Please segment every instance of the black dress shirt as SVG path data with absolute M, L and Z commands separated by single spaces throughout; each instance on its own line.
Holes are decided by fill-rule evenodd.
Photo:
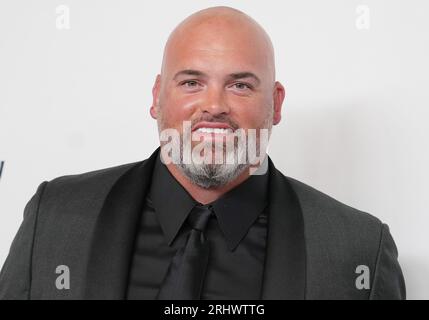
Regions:
M 265 255 L 267 230 L 267 193 L 269 173 L 262 175 L 252 175 L 242 183 L 211 203 L 216 215 L 210 219 L 205 234 L 210 244 L 210 255 L 201 296 L 201 299 L 261 299 L 261 294 Z M 146 198 L 135 242 L 128 283 L 127 299 L 155 299 L 173 256 L 178 248 L 183 246 L 191 229 L 185 220 L 197 202 L 190 195 L 171 174 L 158 155 L 153 174 L 151 186 Z

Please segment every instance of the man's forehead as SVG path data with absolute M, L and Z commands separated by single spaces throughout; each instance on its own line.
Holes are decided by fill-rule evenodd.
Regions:
M 178 26 L 171 34 L 166 44 L 163 60 L 163 73 L 168 66 L 168 73 L 176 72 L 181 69 L 194 69 L 198 70 L 209 69 L 213 72 L 217 70 L 221 73 L 246 71 L 251 69 L 261 72 L 268 69 L 274 70 L 274 58 L 272 45 L 268 36 L 262 28 L 254 22 L 247 18 L 239 17 L 236 22 L 230 17 L 225 20 L 220 19 L 207 21 L 195 20 L 194 22 L 188 21 Z
M 164 61 L 168 69 L 169 73 L 188 69 L 199 70 L 204 72 L 217 73 L 230 73 L 248 71 L 259 72 L 267 67 L 269 63 L 269 52 L 254 50 L 251 44 L 247 48 L 240 46 L 234 48 L 226 46 L 221 47 L 219 46 L 203 48 L 201 46 L 191 47 L 193 45 L 177 47 L 172 50 L 164 57 L 166 61 Z

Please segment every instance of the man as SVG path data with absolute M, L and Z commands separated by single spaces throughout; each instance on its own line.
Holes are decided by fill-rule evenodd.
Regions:
M 285 90 L 275 78 L 274 50 L 267 34 L 252 18 L 237 10 L 226 7 L 213 7 L 195 13 L 182 22 L 171 34 L 165 47 L 162 67 L 153 87 L 153 104 L 149 112 L 158 123 L 161 145 L 150 157 L 144 161 L 72 176 L 66 176 L 42 183 L 25 208 L 24 219 L 0 275 L 0 299 L 405 299 L 405 284 L 397 258 L 397 250 L 387 225 L 370 215 L 348 206 L 278 171 L 268 156 L 262 140 L 264 129 L 270 137 L 272 126 L 280 123 Z M 254 142 L 263 153 L 254 171 L 249 160 L 250 148 L 243 152 L 241 139 L 231 150 L 226 147 L 244 130 L 248 142 Z M 213 160 L 211 151 L 224 157 L 237 154 L 234 163 L 197 161 L 199 156 Z M 186 124 L 192 133 L 192 139 L 186 132 Z M 179 140 L 174 138 L 173 132 L 180 132 Z M 251 129 L 256 129 L 255 139 L 250 134 Z

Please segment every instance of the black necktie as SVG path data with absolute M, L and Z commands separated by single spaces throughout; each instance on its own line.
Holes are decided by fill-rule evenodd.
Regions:
M 201 292 L 205 276 L 209 255 L 209 244 L 204 234 L 204 231 L 213 212 L 211 206 L 197 204 L 190 213 L 187 220 L 192 229 L 188 235 L 187 239 L 184 246 L 178 249 L 171 262 L 156 299 L 165 300 L 195 300 L 200 299 Z

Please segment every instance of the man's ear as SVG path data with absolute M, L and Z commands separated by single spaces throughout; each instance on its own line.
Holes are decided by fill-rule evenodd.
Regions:
M 150 109 L 150 113 L 153 119 L 157 119 L 158 111 L 159 100 L 160 88 L 161 80 L 161 76 L 158 74 L 155 81 L 154 85 L 152 89 L 152 94 L 153 100 L 152 105 Z
M 274 110 L 273 115 L 273 125 L 276 125 L 280 123 L 281 119 L 281 115 L 282 105 L 285 98 L 285 89 L 281 83 L 277 81 L 276 82 L 274 86 L 273 97 L 273 105 Z

